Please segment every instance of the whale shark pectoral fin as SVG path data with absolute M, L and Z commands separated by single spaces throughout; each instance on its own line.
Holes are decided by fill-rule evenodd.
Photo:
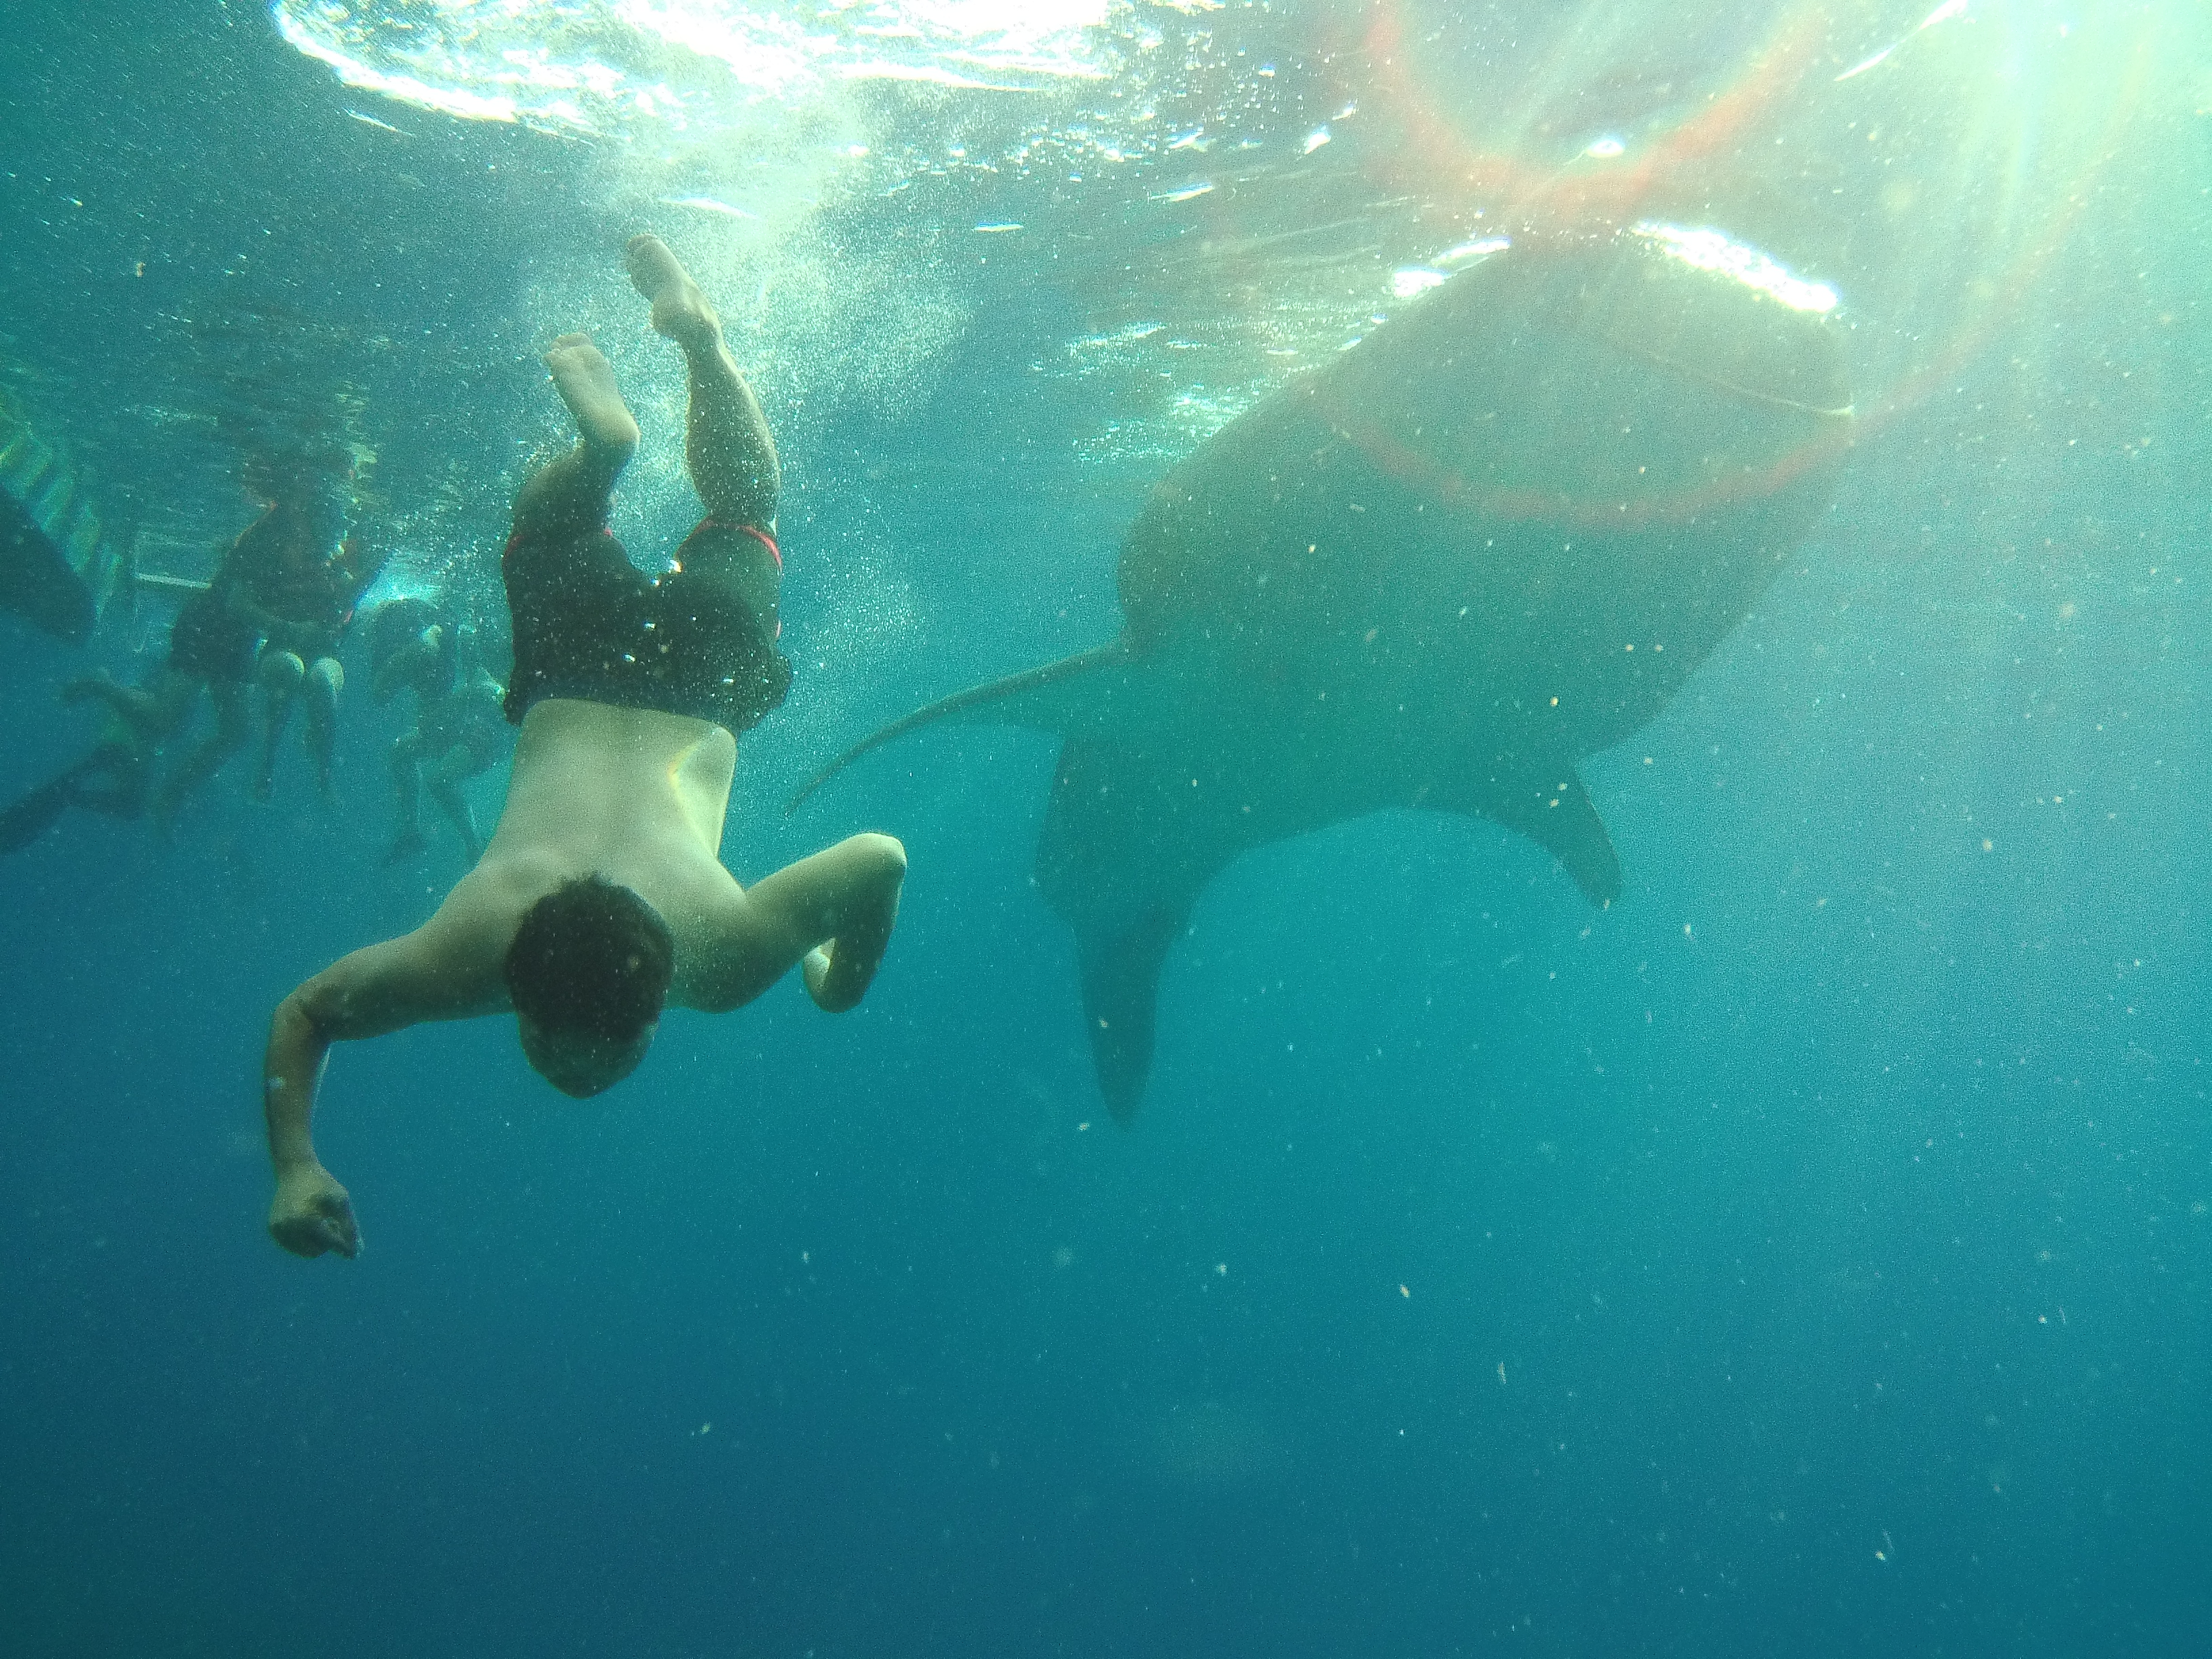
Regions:
M 1079 931 L 1079 954 L 1085 1011 L 1101 1092 L 1115 1121 L 1126 1127 L 1133 1121 L 1147 1081 L 1154 1046 L 1158 982 L 1170 946 L 1184 927 L 1188 908 L 1164 904 L 1145 911 L 1119 932 Z
M 1053 732 L 1065 732 L 1080 708 L 1115 694 L 1117 678 L 1109 672 L 1129 662 L 1128 647 L 1119 640 L 1054 662 L 957 692 L 877 730 L 842 752 L 807 781 L 787 804 L 787 812 L 794 811 L 825 782 L 866 753 L 923 726 L 945 721 L 972 721 L 1025 726 Z
M 1470 809 L 1527 836 L 1552 854 L 1593 905 L 1605 908 L 1620 895 L 1621 874 L 1618 856 L 1607 830 L 1577 773 L 1563 764 L 1554 769 L 1528 777 L 1486 799 Z

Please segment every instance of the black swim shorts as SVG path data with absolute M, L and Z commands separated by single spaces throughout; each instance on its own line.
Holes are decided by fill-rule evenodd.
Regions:
M 514 635 L 514 667 L 503 704 L 508 720 L 519 724 L 530 707 L 548 697 L 573 698 L 626 708 L 647 708 L 712 721 L 736 733 L 748 729 L 784 701 L 793 673 L 753 601 L 773 595 L 781 562 L 773 540 L 758 529 L 708 522 L 685 541 L 672 570 L 655 581 L 636 569 L 611 532 L 603 529 L 577 534 L 518 529 L 507 545 L 502 562 Z
M 171 669 L 213 684 L 245 682 L 252 672 L 258 630 L 253 624 L 234 615 L 219 588 L 191 594 L 179 610 L 169 635 L 167 661 Z

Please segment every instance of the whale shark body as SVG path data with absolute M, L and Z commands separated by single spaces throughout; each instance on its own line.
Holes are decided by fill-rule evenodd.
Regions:
M 994 720 L 1053 729 L 1064 738 L 1034 869 L 1042 895 L 1076 933 L 1086 1018 L 1103 1094 L 1118 1120 L 1133 1116 L 1151 1066 L 1158 979 L 1203 887 L 1243 851 L 1386 808 L 1419 807 L 1489 818 L 1533 838 L 1598 906 L 1620 891 L 1620 861 L 1575 766 L 1646 724 L 1745 614 L 1829 505 L 1852 419 L 1833 298 L 1715 234 L 1646 226 L 1573 247 L 1511 246 L 1452 276 L 1352 348 L 1224 428 L 1158 484 L 1125 538 L 1117 570 L 1125 631 L 1108 646 L 949 696 L 872 735 L 830 764 L 799 798 L 872 748 L 939 720 Z

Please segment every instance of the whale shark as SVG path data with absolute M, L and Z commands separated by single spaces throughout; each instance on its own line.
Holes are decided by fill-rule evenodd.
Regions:
M 863 754 L 921 727 L 949 720 L 1026 724 L 1063 738 L 1033 870 L 1043 897 L 1074 931 L 1085 1019 L 1103 1098 L 1123 1124 L 1135 1115 L 1152 1063 L 1158 975 L 1200 891 L 1243 852 L 1380 810 L 1416 808 L 1489 819 L 1534 840 L 1601 908 L 1621 892 L 1620 859 L 1576 767 L 1650 720 L 1738 623 L 1830 507 L 1854 416 L 1834 295 L 1717 232 L 1644 224 L 1572 244 L 1510 244 L 1449 276 L 1330 362 L 1261 401 L 1174 467 L 1150 494 L 1119 550 L 1120 636 L 1068 659 L 955 693 L 862 738 L 805 784 L 793 806 Z

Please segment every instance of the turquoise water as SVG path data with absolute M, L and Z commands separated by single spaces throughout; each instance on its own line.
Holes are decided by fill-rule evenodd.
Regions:
M 1 866 L 0 1651 L 33 1655 L 719 1655 L 2196 1654 L 2206 1627 L 2208 1317 L 2206 568 L 2212 67 L 2205 18 L 2184 3 L 1085 8 L 173 4 L 124 17 L 40 2 L 17 9 L 0 68 L 0 386 L 63 434 L 146 566 L 194 576 L 252 518 L 246 457 L 339 446 L 357 457 L 355 514 L 398 549 L 384 592 L 449 586 L 499 645 L 497 556 L 514 486 L 564 428 L 537 356 L 562 330 L 594 331 L 647 428 L 617 525 L 642 556 L 688 529 L 678 374 L 620 274 L 626 234 L 662 233 L 714 294 L 782 445 L 790 703 L 744 742 L 723 856 L 742 881 L 864 827 L 902 836 L 911 873 L 891 956 L 861 1011 L 829 1021 L 789 983 L 732 1018 L 674 1017 L 636 1079 L 585 1105 L 538 1083 L 501 1021 L 423 1029 L 337 1054 L 318 1133 L 370 1238 L 359 1262 L 297 1262 L 268 1243 L 253 1066 L 276 1000 L 337 955 L 416 924 L 462 869 L 453 839 L 392 870 L 383 748 L 398 731 L 351 641 L 334 812 L 289 750 L 266 806 L 234 762 L 173 837 L 80 814 Z M 1488 822 L 1388 811 L 1251 853 L 1208 888 L 1166 962 L 1153 1077 L 1132 1129 L 1109 1121 L 1091 1066 L 1072 938 L 1030 882 L 1055 744 L 1016 727 L 948 726 L 870 757 L 788 817 L 792 791 L 848 742 L 935 696 L 1112 637 L 1116 546 L 1159 477 L 1235 416 L 1411 305 L 1480 243 L 1642 222 L 1717 228 L 1835 295 L 1857 414 L 1832 513 L 1662 714 L 1581 769 L 1621 858 L 1623 898 L 1596 913 L 1537 847 Z M 47 777 L 94 732 L 51 690 L 95 665 L 133 676 L 169 613 L 149 593 L 73 650 L 7 617 L 0 795 Z

